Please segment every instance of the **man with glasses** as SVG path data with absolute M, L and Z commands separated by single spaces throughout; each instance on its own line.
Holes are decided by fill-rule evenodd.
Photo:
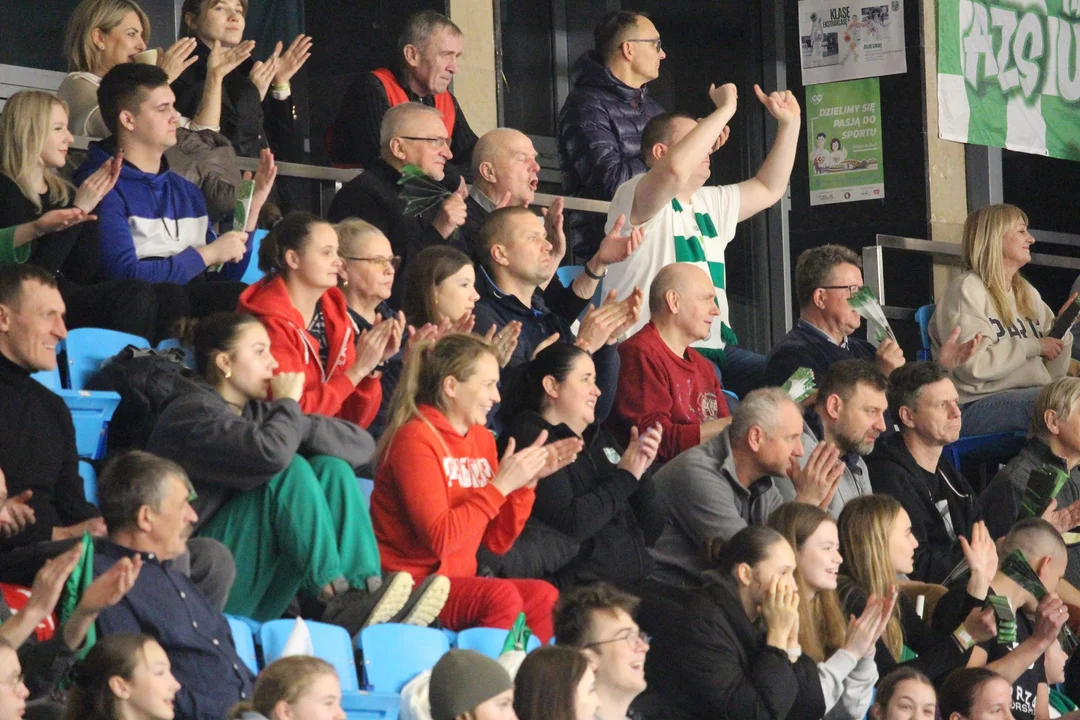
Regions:
M 409 17 L 397 42 L 397 60 L 392 67 L 362 73 L 348 89 L 328 138 L 330 158 L 336 163 L 369 168 L 379 160 L 384 144 L 380 138 L 381 123 L 389 108 L 408 102 L 420 103 L 439 111 L 454 156 L 462 163 L 463 167 L 447 166 L 447 174 L 452 186 L 456 187 L 461 173 L 465 171 L 477 138 L 469 126 L 456 98 L 447 90 L 457 70 L 464 45 L 463 32 L 448 17 L 432 10 L 425 10 Z
M 572 89 L 559 113 L 557 135 L 563 190 L 569 196 L 610 200 L 619 186 L 646 170 L 640 151 L 642 133 L 648 121 L 663 112 L 663 107 L 648 96 L 645 85 L 659 75 L 659 64 L 665 57 L 658 30 L 644 13 L 631 11 L 613 11 L 604 17 L 594 31 L 594 49 L 582 55 L 575 64 L 571 74 Z M 573 229 L 572 241 L 578 255 L 588 259 L 595 251 L 603 233 L 601 219 L 580 220 Z
M 596 714 L 597 720 L 625 720 L 637 717 L 630 710 L 630 705 L 646 688 L 645 665 L 650 639 L 638 626 L 633 617 L 640 599 L 606 583 L 578 587 L 562 594 L 554 612 L 554 627 L 557 644 L 583 650 L 594 661 L 597 693 L 601 704 Z
M 381 155 L 366 170 L 344 186 L 334 198 L 327 214 L 334 223 L 350 218 L 360 218 L 377 227 L 390 240 L 393 254 L 401 258 L 401 267 L 395 277 L 390 303 L 392 307 L 399 307 L 404 270 L 410 259 L 426 247 L 435 244 L 450 244 L 467 252 L 456 232 L 466 219 L 466 187 L 459 178 L 454 186 L 447 185 L 446 167 L 451 158 L 449 135 L 438 110 L 419 103 L 410 102 L 394 106 L 384 114 L 380 131 Z M 419 214 L 406 213 L 406 201 L 400 197 L 401 170 L 408 165 L 417 166 L 433 183 L 442 183 L 451 194 L 437 206 Z

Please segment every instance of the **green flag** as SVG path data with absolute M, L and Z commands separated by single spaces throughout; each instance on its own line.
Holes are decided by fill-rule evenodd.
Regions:
M 58 616 L 58 628 L 62 629 L 73 614 L 83 595 L 94 579 L 93 574 L 93 541 L 89 533 L 84 532 L 82 540 L 83 550 L 80 560 L 67 580 L 60 604 Z M 96 626 L 91 624 L 84 644 L 78 655 L 81 660 L 96 642 Z

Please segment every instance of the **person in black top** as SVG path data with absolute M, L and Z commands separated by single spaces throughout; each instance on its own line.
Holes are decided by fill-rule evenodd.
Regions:
M 848 614 L 861 615 L 869 595 L 885 596 L 896 586 L 903 588 L 897 577 L 912 572 L 918 542 L 912 532 L 911 520 L 898 501 L 886 495 L 870 495 L 857 498 L 845 505 L 838 522 L 840 549 L 843 560 L 838 586 L 841 603 Z M 973 643 L 990 640 L 996 631 L 992 610 L 973 609 L 960 618 L 959 626 L 951 625 L 943 631 L 930 631 L 916 611 L 915 603 L 901 591 L 894 614 L 877 646 L 875 658 L 880 676 L 884 676 L 900 663 L 910 664 L 937 682 L 952 669 L 966 663 Z M 965 557 L 974 570 L 970 584 L 974 593 L 984 588 L 997 568 L 996 550 L 984 527 L 978 525 L 971 542 L 962 541 Z
M 401 257 L 401 273 L 407 268 L 413 257 L 423 249 L 435 244 L 447 244 L 465 250 L 457 230 L 466 220 L 466 189 L 463 180 L 451 185 L 444 171 L 451 157 L 447 132 L 437 110 L 418 103 L 403 103 L 392 108 L 384 115 L 380 132 L 381 155 L 368 164 L 365 171 L 341 188 L 332 201 L 328 213 L 330 222 L 339 222 L 348 218 L 361 218 L 381 230 L 389 239 L 395 255 Z M 432 181 L 443 184 L 451 193 L 441 204 L 420 214 L 406 214 L 406 203 L 399 195 L 398 183 L 403 168 L 408 165 L 417 166 Z M 400 307 L 401 274 L 394 283 L 392 306 Z
M 800 650 L 798 640 L 798 593 L 793 576 L 796 564 L 794 552 L 783 536 L 768 527 L 757 525 L 742 529 L 727 542 L 717 541 L 710 547 L 713 569 L 704 574 L 705 586 L 697 592 L 666 587 L 665 597 L 678 612 L 656 611 L 651 600 L 644 596 L 638 619 L 643 629 L 654 634 L 645 665 L 648 688 L 635 705 L 646 717 L 661 717 L 671 720 L 710 718 L 717 720 L 787 720 L 821 718 L 826 710 L 816 663 Z
M 936 362 L 914 362 L 897 369 L 890 378 L 888 394 L 893 417 L 898 421 L 900 432 L 879 439 L 874 450 L 865 460 L 873 490 L 893 497 L 900 501 L 912 522 L 912 532 L 919 542 L 910 579 L 930 583 L 941 583 L 963 556 L 956 536 L 970 537 L 972 524 L 982 519 L 980 504 L 966 479 L 942 454 L 944 446 L 958 440 L 961 423 L 957 392 L 945 368 Z
M 647 549 L 661 534 L 665 515 L 648 470 L 655 459 L 662 435 L 659 426 L 634 430 L 625 451 L 596 421 L 596 406 L 601 393 L 596 383 L 596 367 L 589 355 L 579 347 L 559 343 L 540 351 L 528 366 L 524 388 L 526 393 L 513 417 L 499 437 L 500 454 L 511 437 L 519 448 L 530 445 L 542 431 L 547 431 L 550 442 L 573 436 L 585 439 L 585 449 L 575 461 L 538 485 L 531 517 L 578 541 L 581 548 L 576 558 L 559 571 L 555 585 L 565 587 L 601 580 L 636 583 L 646 579 L 653 566 Z
M 1048 717 L 1048 688 L 1043 654 L 1055 642 L 1061 627 L 1068 618 L 1068 609 L 1055 593 L 1066 566 L 1065 546 L 1058 532 L 1046 521 L 1040 518 L 1027 518 L 1016 523 L 1004 540 L 1002 547 L 1003 557 L 1019 549 L 1049 593 L 1040 602 L 1034 596 L 1002 572 L 995 573 L 989 583 L 981 582 L 976 588 L 969 580 L 967 588 L 953 587 L 937 603 L 932 618 L 932 626 L 939 631 L 946 631 L 967 614 L 982 607 L 989 593 L 1008 598 L 1016 614 L 1016 641 L 1006 645 L 993 640 L 982 642 L 976 652 L 975 663 L 982 659 L 987 668 L 996 672 L 1013 685 L 1012 715 L 1019 720 L 1032 720 L 1036 717 Z
M 257 158 L 265 147 L 284 157 L 295 157 L 293 125 L 294 113 L 290 82 L 310 56 L 311 38 L 300 34 L 283 53 L 280 41 L 267 61 L 259 62 L 248 59 L 227 75 L 222 84 L 221 113 L 221 133 L 227 137 L 240 156 Z M 196 59 L 171 85 L 176 97 L 175 107 L 185 117 L 195 117 L 201 102 L 207 75 L 207 62 L 213 46 L 234 47 L 242 43 L 248 0 L 185 0 L 182 9 L 182 34 L 199 40 L 194 53 Z

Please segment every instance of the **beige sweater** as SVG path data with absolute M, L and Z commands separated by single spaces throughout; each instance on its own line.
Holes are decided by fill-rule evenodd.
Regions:
M 1055 318 L 1053 311 L 1043 302 L 1038 291 L 1031 287 L 1031 305 L 1035 308 L 1034 317 L 1020 317 L 1015 305 L 1012 309 L 1017 318 L 1008 328 L 1001 319 L 981 278 L 972 271 L 967 271 L 949 283 L 932 317 L 929 330 L 932 343 L 932 353 L 936 357 L 941 343 L 957 325 L 960 329 L 959 342 L 965 342 L 981 331 L 983 339 L 972 358 L 952 372 L 961 403 L 970 402 L 994 393 L 1017 388 L 1040 387 L 1066 374 L 1070 358 L 1071 334 L 1064 338 L 1065 348 L 1053 362 L 1040 357 L 1040 339 L 1049 333 Z

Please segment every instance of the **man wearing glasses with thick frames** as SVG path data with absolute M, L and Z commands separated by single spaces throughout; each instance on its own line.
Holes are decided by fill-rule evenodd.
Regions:
M 780 386 L 799 367 L 811 368 L 820 384 L 832 363 L 842 360 L 861 359 L 873 362 L 886 377 L 906 362 L 903 353 L 897 342 L 887 338 L 876 348 L 868 341 L 852 336 L 860 326 L 862 319 L 848 301 L 863 285 L 860 257 L 855 252 L 844 246 L 828 244 L 806 250 L 799 256 L 796 269 L 796 298 L 800 306 L 800 316 L 792 330 L 773 347 L 768 356 L 765 373 L 765 386 Z M 974 352 L 978 338 L 962 344 L 958 343 L 959 327 L 942 346 L 938 361 L 950 370 L 965 361 Z
M 557 644 L 583 650 L 595 664 L 596 688 L 601 705 L 596 715 L 597 720 L 633 720 L 636 716 L 630 709 L 631 702 L 646 689 L 644 670 L 650 639 L 638 626 L 633 617 L 640 599 L 605 582 L 576 588 L 562 594 L 554 612 L 554 625 Z
M 666 57 L 658 30 L 645 14 L 632 11 L 614 11 L 604 17 L 594 31 L 594 49 L 578 58 L 571 74 L 573 88 L 559 113 L 557 132 L 563 189 L 566 195 L 610 201 L 619 186 L 635 175 L 645 172 L 646 168 L 640 154 L 641 135 L 648 120 L 663 112 L 663 107 L 648 96 L 645 85 L 658 77 L 661 61 Z M 599 216 L 586 219 L 570 216 L 574 223 L 572 241 L 578 255 L 586 259 L 592 255 L 604 234 Z

